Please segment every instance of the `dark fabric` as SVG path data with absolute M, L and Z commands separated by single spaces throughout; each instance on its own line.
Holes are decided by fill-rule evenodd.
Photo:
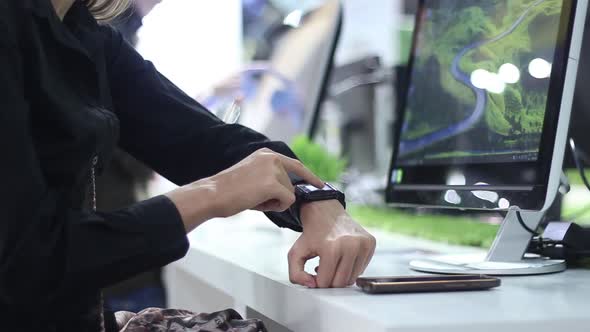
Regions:
M 112 212 L 130 206 L 138 201 L 137 192 L 145 192 L 148 180 L 154 173 L 127 153 L 117 148 L 109 165 L 106 166 L 102 174 L 97 178 L 96 187 L 97 207 L 100 212 Z M 103 292 L 105 303 L 110 310 L 139 311 L 134 309 L 140 306 L 140 310 L 149 307 L 166 307 L 164 286 L 161 277 L 161 267 L 137 275 L 104 289 Z M 141 297 L 143 302 L 137 300 L 141 298 L 137 296 L 131 297 L 145 289 L 153 288 L 161 288 L 158 292 L 152 291 L 145 294 L 152 294 L 154 297 Z
M 151 170 L 127 153 L 119 149 L 116 149 L 110 162 L 104 169 L 102 173 L 97 177 L 96 189 L 97 203 L 97 209 L 100 211 L 109 212 L 126 207 L 137 202 L 137 192 L 145 192 L 149 180 L 153 174 Z
M 98 200 L 97 205 L 99 211 L 112 211 L 138 202 L 137 192 L 145 192 L 149 178 L 153 175 L 153 171 L 127 153 L 120 149 L 116 149 L 112 161 L 97 180 L 96 188 Z M 104 289 L 103 293 L 106 306 L 110 309 L 116 311 L 120 310 L 137 312 L 148 307 L 166 307 L 166 299 L 164 285 L 161 277 L 163 268 L 156 268 L 133 277 Z M 115 20 L 112 25 L 131 45 L 135 46 L 137 40 L 136 35 L 137 31 L 142 25 L 142 18 L 133 4 L 129 9 Z
M 183 256 L 188 249 L 188 243 L 178 211 L 168 198 L 161 196 L 110 213 L 93 213 L 85 203 L 92 161 L 97 155 L 99 170 L 108 164 L 115 147 L 119 146 L 175 183 L 182 185 L 216 173 L 232 165 L 259 148 L 266 147 L 293 157 L 292 152 L 282 143 L 270 142 L 264 136 L 238 125 L 226 125 L 160 75 L 150 63 L 145 61 L 111 28 L 98 25 L 84 6 L 78 1 L 61 23 L 48 0 L 2 0 L 0 4 L 0 148 L 3 154 L 0 172 L 0 307 L 3 317 L 22 317 L 18 331 L 98 331 L 95 318 L 90 314 L 95 313 L 100 289 L 136 274 L 171 262 Z M 275 216 L 277 225 L 300 229 L 289 217 Z
M 139 313 L 127 323 L 121 332 L 142 332 L 146 331 L 157 332 L 267 332 L 262 321 L 255 319 L 244 320 L 236 311 L 231 309 L 208 314 L 204 313 L 198 314 L 184 310 L 165 309 L 149 308 Z
M 114 312 L 110 311 L 105 311 L 104 314 L 104 322 L 105 330 L 108 331 L 116 331 L 118 332 L 120 330 L 117 324 Z
M 120 295 L 107 294 L 110 288 L 103 290 L 104 298 L 104 305 L 106 309 L 118 312 L 116 311 L 138 312 L 151 307 L 164 308 L 168 307 L 166 300 L 166 294 L 165 289 L 158 284 L 155 286 L 150 285 L 144 286 L 141 281 L 136 284 L 130 285 L 124 289 L 124 292 Z M 144 273 L 139 275 L 143 277 L 148 273 Z M 125 285 L 119 286 L 124 288 Z

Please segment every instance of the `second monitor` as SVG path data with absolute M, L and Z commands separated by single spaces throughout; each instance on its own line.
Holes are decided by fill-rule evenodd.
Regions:
M 559 187 L 581 40 L 588 0 L 471 0 L 467 1 L 423 0 L 419 5 L 409 70 L 409 87 L 404 96 L 396 135 L 398 143 L 394 153 L 387 192 L 387 201 L 396 205 L 510 211 L 487 260 L 520 262 L 531 236 L 515 222 L 516 216 L 521 214 L 532 229 L 536 228 L 543 214 L 552 204 Z M 509 238 L 511 243 L 501 242 Z

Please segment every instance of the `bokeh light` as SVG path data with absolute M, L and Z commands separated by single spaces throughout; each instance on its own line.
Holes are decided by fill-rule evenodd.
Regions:
M 545 79 L 550 77 L 551 74 L 552 64 L 545 60 L 540 58 L 537 58 L 532 60 L 529 64 L 529 65 L 528 69 L 531 76 L 538 79 Z
M 513 84 L 517 83 L 520 79 L 521 74 L 520 73 L 520 69 L 519 71 L 518 67 L 513 64 L 509 63 L 504 63 L 499 69 L 498 74 L 503 81 L 508 84 Z

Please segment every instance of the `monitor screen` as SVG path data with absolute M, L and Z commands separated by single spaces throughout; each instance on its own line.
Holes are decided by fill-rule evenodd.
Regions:
M 398 160 L 399 165 L 537 161 L 549 89 L 550 78 L 561 14 L 562 0 L 475 0 L 469 1 L 427 0 L 420 16 L 410 87 L 400 141 Z
M 408 84 L 400 99 L 400 112 L 396 126 L 397 145 L 394 152 L 387 193 L 388 202 L 401 204 L 469 208 L 503 208 L 514 205 L 535 210 L 543 206 L 546 196 L 565 84 L 576 77 L 566 74 L 577 4 L 577 0 L 420 0 L 407 79 Z

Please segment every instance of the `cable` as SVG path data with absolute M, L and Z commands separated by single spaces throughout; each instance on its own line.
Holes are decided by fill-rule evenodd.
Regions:
M 572 152 L 573 157 L 575 164 L 586 187 L 590 192 L 590 183 L 587 178 L 579 155 L 575 145 L 574 139 L 570 138 L 569 141 L 570 148 Z M 516 211 L 516 216 L 518 221 L 523 229 L 524 229 L 529 233 L 538 238 L 539 243 L 542 244 L 544 240 L 539 233 L 527 226 L 523 219 L 520 211 Z
M 576 148 L 575 142 L 574 142 L 573 138 L 569 138 L 569 145 L 571 150 L 575 165 L 579 172 L 583 182 L 588 190 L 590 191 L 590 184 L 586 176 L 583 164 L 582 163 L 580 156 Z
M 590 192 L 590 183 L 585 173 L 583 161 L 584 160 L 588 161 L 588 157 L 581 151 L 577 150 L 575 142 L 573 138 L 569 138 L 569 144 L 574 162 L 576 167 L 585 186 Z M 590 207 L 587 207 L 573 214 L 571 217 L 567 218 L 569 220 L 574 220 L 578 218 L 582 215 L 587 212 Z
M 516 211 L 516 215 L 519 222 L 522 227 L 528 232 L 534 236 L 540 236 L 540 234 L 533 230 L 529 227 L 527 226 L 522 217 L 520 211 Z
M 577 149 L 576 147 L 576 153 L 580 160 L 585 163 L 587 164 L 590 163 L 590 155 L 589 155 L 583 150 Z
M 517 217 L 522 227 L 530 233 L 535 235 L 529 246 L 529 251 L 544 256 L 559 259 L 572 259 L 572 254 L 577 250 L 570 248 L 568 250 L 568 244 L 561 239 L 559 240 L 548 239 L 536 234 L 536 233 L 525 224 L 519 211 L 517 211 Z M 569 145 L 575 165 L 586 188 L 590 191 L 590 183 L 586 176 L 582 160 L 589 161 L 588 157 L 577 150 L 573 138 L 569 138 Z M 568 219 L 573 219 L 582 215 L 589 210 L 587 206 L 571 215 Z
M 516 211 L 516 213 L 517 219 L 522 228 L 526 230 L 527 232 L 531 234 L 535 237 L 537 237 L 541 238 L 541 234 L 538 233 L 527 226 L 523 219 L 520 211 Z M 499 212 L 500 215 L 504 218 L 506 218 L 507 214 L 505 213 Z

